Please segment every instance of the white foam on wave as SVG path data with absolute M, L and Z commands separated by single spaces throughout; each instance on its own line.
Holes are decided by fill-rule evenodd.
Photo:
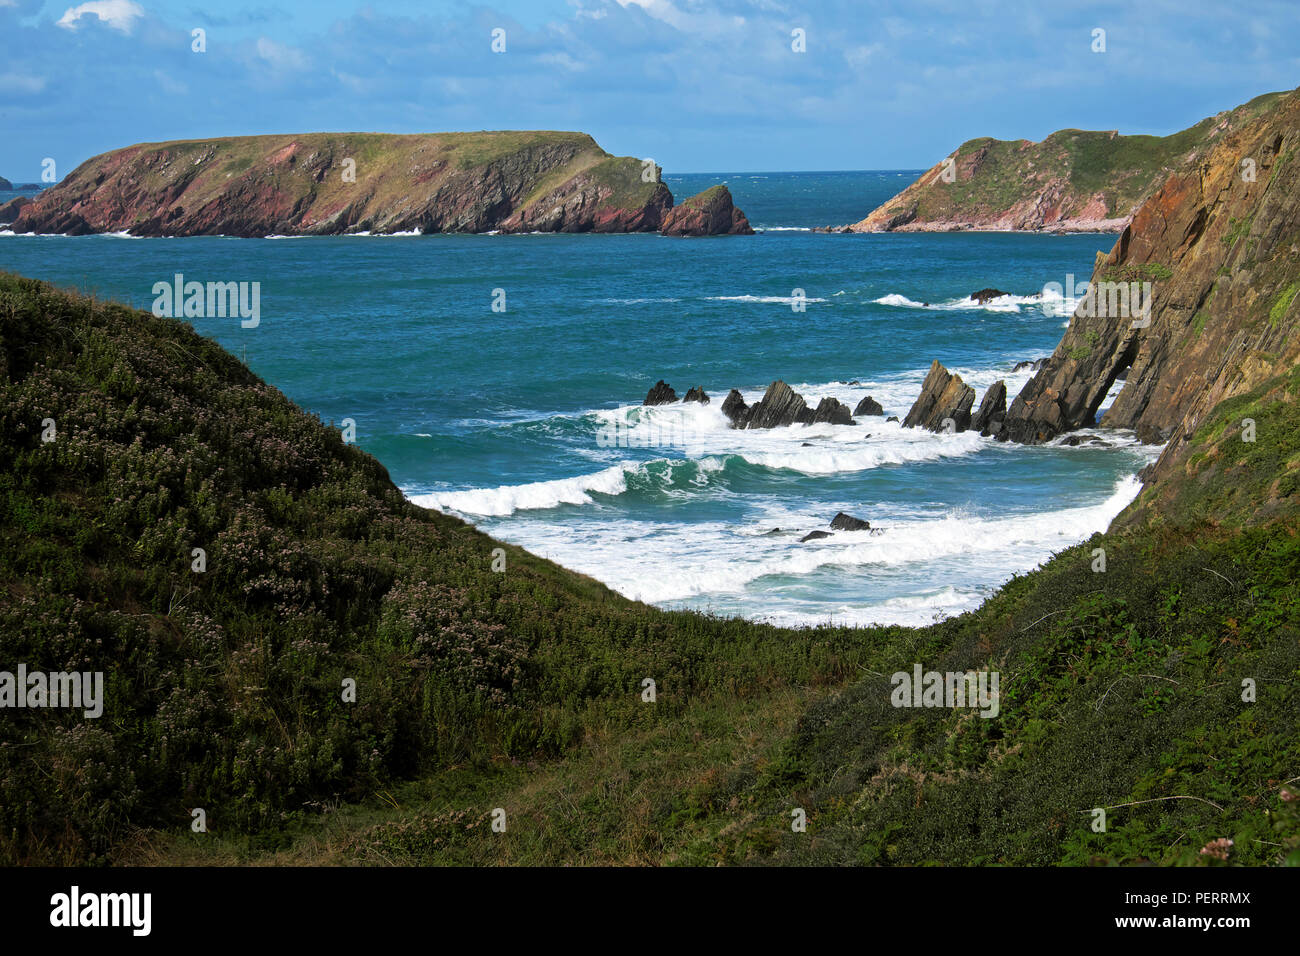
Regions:
M 414 495 L 409 499 L 417 505 L 446 512 L 451 511 L 480 516 L 506 516 L 520 510 L 547 509 L 565 505 L 583 505 L 592 503 L 591 492 L 617 496 L 626 490 L 627 469 L 623 466 L 614 466 L 590 475 L 517 485 L 504 485 L 499 487 Z
M 922 302 L 898 293 L 890 293 L 872 300 L 874 304 L 903 308 L 921 309 L 935 311 L 965 311 L 978 310 L 1003 313 L 1020 313 L 1023 307 L 1041 311 L 1046 316 L 1059 316 L 1072 314 L 1077 304 L 1076 300 L 1065 297 L 1055 289 L 1045 287 L 1041 292 L 1031 295 L 1019 295 L 1009 294 L 992 298 L 981 303 L 968 296 L 936 302 Z
M 676 303 L 681 301 L 681 298 L 671 297 L 656 298 L 652 297 L 644 298 L 605 298 L 596 301 L 602 304 L 657 304 Z
M 731 602 L 760 616 L 785 613 L 805 624 L 826 618 L 825 612 L 809 616 L 780 601 L 781 581 L 800 580 L 819 572 L 841 575 L 866 572 L 893 577 L 906 586 L 907 569 L 957 568 L 961 586 L 913 584 L 917 591 L 841 607 L 837 618 L 846 623 L 927 623 L 937 614 L 957 614 L 978 604 L 984 594 L 1014 574 L 1032 570 L 1054 554 L 1104 529 L 1141 489 L 1136 476 L 1126 476 L 1102 502 L 1039 513 L 993 517 L 976 516 L 956 511 L 912 519 L 879 521 L 884 533 L 838 532 L 828 538 L 798 544 L 795 534 L 825 523 L 825 516 L 787 515 L 780 528 L 800 530 L 773 536 L 757 526 L 740 531 L 721 522 L 685 525 L 623 519 L 563 525 L 539 521 L 511 522 L 490 531 L 574 570 L 591 575 L 629 598 L 669 606 Z
M 714 296 L 704 297 L 709 301 L 729 301 L 738 302 L 792 305 L 796 302 L 815 303 L 827 302 L 825 298 L 809 297 L 796 298 L 792 296 L 757 296 L 748 294 L 736 296 Z

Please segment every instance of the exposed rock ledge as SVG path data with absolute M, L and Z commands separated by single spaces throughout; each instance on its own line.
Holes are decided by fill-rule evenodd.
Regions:
M 1107 256 L 1099 256 L 1091 284 L 1113 283 L 1092 309 L 1077 309 L 1056 351 L 1012 403 L 998 438 L 1032 443 L 1045 442 L 1066 431 L 1090 426 L 1112 385 L 1124 375 L 1124 386 L 1099 424 L 1104 427 L 1132 428 L 1144 442 L 1169 442 L 1151 475 L 1158 479 L 1178 462 L 1187 438 L 1211 409 L 1226 399 L 1252 389 L 1300 361 L 1300 137 L 1300 93 L 1290 94 L 1249 124 L 1227 133 L 1204 160 L 1174 175 L 1140 209 Z M 1109 305 L 1122 284 L 1149 283 L 1151 310 L 1146 317 Z M 1251 159 L 1254 176 L 1242 176 L 1242 157 Z

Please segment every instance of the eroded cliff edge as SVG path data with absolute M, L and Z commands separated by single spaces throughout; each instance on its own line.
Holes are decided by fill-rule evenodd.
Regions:
M 1210 410 L 1226 399 L 1241 395 L 1294 367 L 1300 359 L 1300 307 L 1296 302 L 1300 279 L 1300 91 L 1240 128 L 1226 134 L 1204 158 L 1175 173 L 1139 209 L 1108 255 L 1099 255 L 1090 286 L 1097 291 L 1145 283 L 1150 293 L 1150 312 L 1117 314 L 1097 296 L 1094 307 L 1077 309 L 1056 351 L 1010 406 L 998 438 L 1034 443 L 1093 423 L 1095 414 L 1122 371 L 1128 369 L 1123 387 L 1099 425 L 1135 429 L 1141 439 L 1169 442 L 1151 477 L 1164 477 L 1184 458 L 1187 441 Z
M 19 210 L 11 227 L 16 232 L 83 234 L 126 231 L 139 236 L 227 235 L 231 236 L 322 235 L 363 232 L 657 232 L 674 203 L 656 168 L 637 158 L 611 156 L 584 133 L 542 131 L 504 132 L 419 134 L 327 133 L 257 136 L 142 144 L 106 153 L 86 161 L 62 182 Z

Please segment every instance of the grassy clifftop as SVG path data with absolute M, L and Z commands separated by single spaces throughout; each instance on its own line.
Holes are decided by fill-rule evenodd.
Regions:
M 1235 839 L 1229 861 L 1266 864 L 1294 858 L 1300 837 L 1293 793 L 1300 775 L 1300 717 L 1293 703 L 1300 674 L 1300 537 L 1294 497 L 1280 496 L 1261 514 L 1254 493 L 1226 502 L 1218 484 L 1190 481 L 1140 501 L 1131 525 L 1063 553 L 1042 570 L 1013 580 L 978 611 L 928 628 L 784 629 L 650 608 L 403 499 L 380 465 L 183 324 L 0 273 L 0 669 L 104 671 L 104 717 L 53 709 L 0 712 L 0 860 L 11 862 L 718 863 L 804 862 L 896 863 L 1211 862 L 1198 849 L 1217 838 Z M 888 675 L 916 665 L 942 670 L 995 668 L 1002 674 L 1000 714 L 891 707 Z M 1224 442 L 1215 458 L 1235 488 L 1256 489 L 1293 473 L 1300 432 L 1260 410 L 1267 455 Z M 1233 405 L 1202 427 L 1211 444 L 1242 411 Z M 1092 807 L 1111 807 L 1107 832 L 1091 830 Z M 791 809 L 807 811 L 808 832 L 791 832 Z M 191 831 L 194 809 L 206 811 L 209 833 Z M 488 825 L 494 808 L 507 812 L 506 834 Z M 1245 678 L 1258 686 L 1254 702 L 1241 700 Z
M 664 184 L 642 176 L 642 160 L 609 155 L 584 133 L 545 131 L 496 131 L 434 134 L 320 133 L 235 137 L 133 145 L 92 158 L 22 211 L 13 227 L 17 231 L 73 233 L 128 231 L 136 235 L 226 235 L 249 236 L 411 231 L 442 232 L 525 231 L 536 228 L 557 231 L 653 231 L 673 199 Z
M 938 231 L 964 229 L 1083 231 L 1118 231 L 1173 170 L 1187 166 L 1231 131 L 1276 107 L 1286 93 L 1269 93 L 1166 137 L 1068 129 L 1053 133 L 1040 142 L 979 138 L 968 141 L 900 193 L 845 230 L 853 232 L 902 231 Z

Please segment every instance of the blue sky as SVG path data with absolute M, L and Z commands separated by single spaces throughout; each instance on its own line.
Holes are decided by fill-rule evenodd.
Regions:
M 669 172 L 926 167 L 975 136 L 1039 139 L 1062 126 L 1166 134 L 1267 91 L 1300 86 L 1300 5 L 1289 0 L 1080 3 L 1033 0 L 824 0 L 494 0 L 490 3 L 332 0 L 58 0 L 0 0 L 0 174 L 16 180 L 38 180 L 44 157 L 55 158 L 60 176 L 98 152 L 142 141 L 320 130 L 431 131 L 478 129 L 570 129 L 588 131 L 611 153 L 654 158 Z M 205 29 L 207 52 L 192 53 L 191 30 Z M 492 52 L 492 30 L 504 29 L 506 52 Z M 1105 29 L 1106 51 L 1093 53 L 1093 30 Z M 805 31 L 806 52 L 791 49 L 795 29 Z

